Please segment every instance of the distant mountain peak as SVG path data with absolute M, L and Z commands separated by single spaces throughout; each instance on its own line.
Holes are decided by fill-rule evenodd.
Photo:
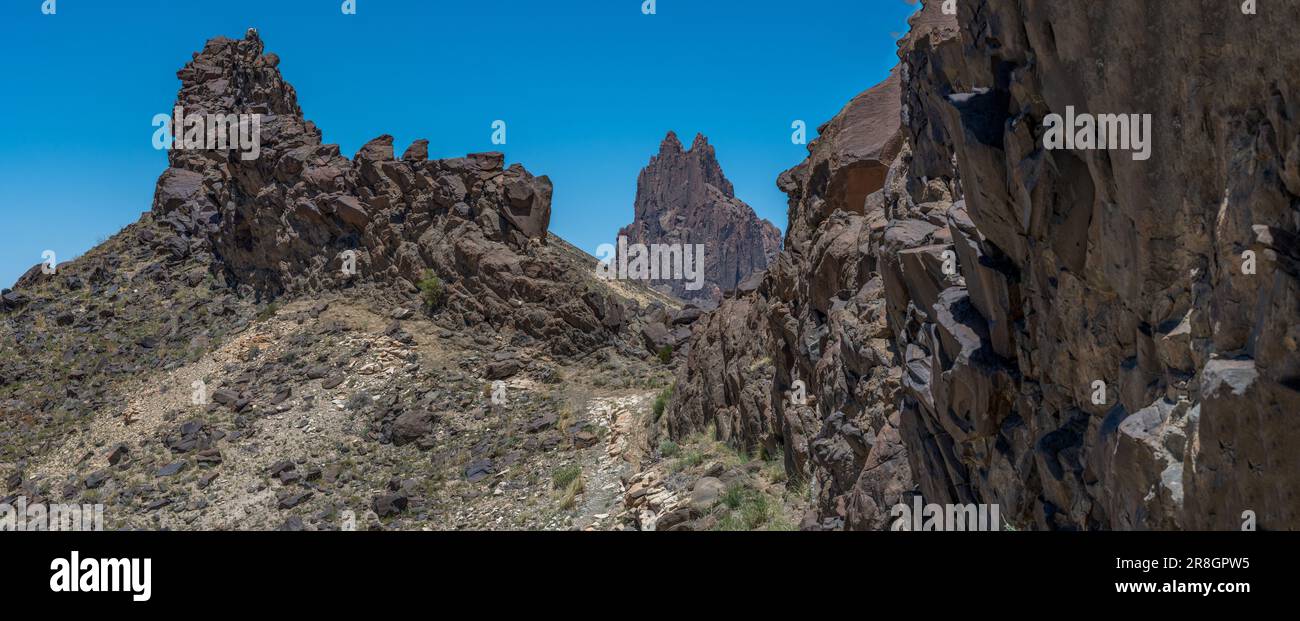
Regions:
M 619 232 L 631 243 L 705 244 L 705 288 L 698 291 L 688 290 L 683 281 L 663 281 L 656 284 L 680 298 L 718 300 L 723 292 L 733 289 L 750 275 L 763 270 L 780 249 L 780 232 L 772 223 L 758 218 L 749 206 L 735 197 L 734 189 L 717 160 L 715 150 L 703 133 L 697 133 L 689 150 L 684 150 L 677 134 L 669 130 L 658 151 L 640 173 L 632 223 Z

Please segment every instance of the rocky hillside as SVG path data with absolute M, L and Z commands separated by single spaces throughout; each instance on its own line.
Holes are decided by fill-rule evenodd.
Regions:
M 669 132 L 660 146 L 659 152 L 641 172 L 638 181 L 633 222 L 618 232 L 630 244 L 704 244 L 705 267 L 703 288 L 691 289 L 692 283 L 679 279 L 653 281 L 654 285 L 675 296 L 711 307 L 728 291 L 736 289 L 744 280 L 766 268 L 780 249 L 780 232 L 772 223 L 758 218 L 749 206 L 735 197 L 733 186 L 726 178 L 706 137 L 697 135 L 690 149 L 685 149 L 674 132 Z
M 349 160 L 302 116 L 293 90 L 253 30 L 242 39 L 213 38 L 178 75 L 183 83 L 176 102 L 188 113 L 262 114 L 260 154 L 247 160 L 235 149 L 174 149 L 157 185 L 153 207 L 140 220 L 51 275 L 33 267 L 0 301 L 0 502 L 103 502 L 108 528 L 523 528 L 624 527 L 621 494 L 636 448 L 634 428 L 670 372 L 645 335 L 681 332 L 699 313 L 681 313 L 678 301 L 631 282 L 596 279 L 595 259 L 548 233 L 551 184 L 492 152 L 432 161 L 422 140 L 395 157 L 391 136 L 376 137 Z
M 1025 529 L 1236 529 L 1250 510 L 1264 529 L 1298 528 L 1296 429 L 1287 416 L 1300 406 L 1300 357 L 1297 353 L 1300 124 L 1294 54 L 1263 57 L 1235 41 L 1280 38 L 1300 7 L 1275 7 L 1269 19 L 1243 15 L 1235 5 L 1170 8 L 1163 2 L 1047 3 L 1012 0 L 971 0 L 950 18 L 929 1 L 900 45 L 900 65 L 891 79 L 859 97 L 824 128 L 807 161 L 780 178 L 792 205 L 785 249 L 756 290 L 732 299 L 697 324 L 667 417 L 668 432 L 680 437 L 708 427 L 731 445 L 781 450 L 790 478 L 808 477 L 815 506 L 802 522 L 805 528 L 884 528 L 891 505 L 918 493 L 928 502 L 997 502 L 1010 527 Z M 1067 110 L 1152 115 L 1153 156 L 1141 161 L 1122 151 L 1044 149 L 1044 118 Z M 800 406 L 787 395 L 796 379 L 807 383 L 808 399 Z

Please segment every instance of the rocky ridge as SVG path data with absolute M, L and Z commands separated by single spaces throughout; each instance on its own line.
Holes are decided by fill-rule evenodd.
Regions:
M 498 328 L 509 326 L 573 355 L 612 342 L 628 317 L 617 300 L 589 282 L 547 248 L 552 186 L 547 177 L 535 177 L 518 165 L 505 167 L 502 153 L 482 153 L 454 159 L 428 160 L 427 141 L 415 141 L 398 159 L 391 136 L 383 135 L 365 144 L 351 160 L 341 156 L 336 145 L 321 144 L 320 131 L 302 116 L 293 87 L 282 80 L 275 54 L 265 54 L 255 30 L 242 40 L 214 39 L 177 75 L 183 83 L 176 103 L 188 113 L 263 114 L 260 157 L 245 161 L 232 152 L 212 150 L 170 150 L 170 167 L 159 179 L 153 207 L 154 220 L 170 229 L 157 240 L 177 261 L 193 254 L 210 255 L 227 285 L 248 287 L 262 298 L 365 286 L 396 304 L 414 299 L 428 270 L 442 281 L 445 291 L 442 324 L 463 327 L 489 323 Z

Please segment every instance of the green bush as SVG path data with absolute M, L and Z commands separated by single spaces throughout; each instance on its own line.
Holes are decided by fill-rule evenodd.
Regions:
M 654 420 L 657 422 L 662 416 L 670 399 L 674 389 L 670 386 L 662 391 L 657 395 L 653 404 L 653 410 Z
M 715 528 L 719 530 L 736 531 L 748 531 L 757 530 L 764 527 L 770 530 L 792 530 L 793 526 L 783 513 L 778 502 L 757 490 L 734 482 L 724 492 L 719 499 L 719 505 L 726 508 Z
M 665 440 L 660 443 L 660 453 L 665 458 L 671 458 L 677 455 L 680 450 L 679 444 L 671 440 Z
M 581 476 L 581 467 L 575 464 L 558 468 L 553 473 L 553 485 L 554 489 L 564 489 L 570 486 L 576 480 Z
M 705 459 L 705 455 L 698 450 L 691 450 L 675 461 L 672 467 L 672 472 L 679 472 L 688 468 L 696 467 L 702 464 Z
M 421 281 L 417 285 L 421 292 L 421 297 L 427 310 L 434 310 L 440 307 L 445 300 L 445 290 L 442 282 L 438 276 L 431 270 L 426 270 Z
M 673 347 L 670 345 L 664 345 L 657 353 L 658 358 L 661 363 L 666 365 L 671 362 L 673 351 Z
M 755 493 L 750 496 L 749 501 L 742 506 L 740 511 L 741 517 L 747 529 L 754 530 L 771 520 L 775 515 L 776 509 L 767 496 L 760 493 Z
M 720 498 L 720 502 L 730 509 L 738 509 L 745 501 L 749 495 L 747 488 L 741 484 L 734 483 L 728 486 Z

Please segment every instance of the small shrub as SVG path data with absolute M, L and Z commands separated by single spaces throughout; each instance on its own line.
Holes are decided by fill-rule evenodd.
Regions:
M 674 471 L 680 471 L 689 468 L 698 466 L 702 464 L 705 458 L 704 454 L 696 449 L 687 453 L 674 464 Z
M 585 491 L 585 485 L 582 477 L 578 477 L 569 484 L 561 498 L 560 508 L 566 510 L 571 509 L 576 506 L 577 496 Z
M 665 458 L 671 458 L 679 454 L 680 448 L 678 444 L 671 440 L 665 440 L 660 443 L 660 453 Z
M 731 484 L 719 498 L 719 505 L 726 508 L 726 514 L 721 516 L 716 528 L 720 530 L 733 530 L 750 531 L 765 528 L 771 530 L 791 530 L 794 526 L 783 513 L 779 504 L 766 494 L 740 484 Z
M 773 531 L 797 531 L 798 529 L 794 522 L 782 513 L 779 512 L 769 519 L 766 526 L 766 530 Z
M 653 412 L 655 422 L 658 422 L 665 410 L 673 391 L 673 387 L 669 387 L 661 392 L 657 395 L 653 404 Z
M 775 508 L 766 495 L 759 493 L 755 493 L 750 496 L 749 501 L 742 506 L 740 512 L 742 520 L 749 530 L 754 530 L 766 523 L 775 515 Z
M 673 347 L 670 345 L 665 345 L 657 351 L 657 355 L 660 362 L 665 365 L 671 362 L 673 351 Z
M 783 463 L 775 460 L 766 463 L 765 470 L 769 480 L 774 483 L 782 483 L 788 481 L 788 476 Z
M 745 501 L 748 495 L 748 491 L 742 484 L 734 483 L 728 486 L 720 498 L 721 503 L 730 509 L 734 510 L 740 508 Z
M 553 483 L 554 489 L 563 489 L 569 486 L 575 480 L 581 478 L 581 467 L 575 464 L 574 465 L 564 466 L 556 469 L 553 473 Z
M 553 474 L 553 485 L 556 490 L 563 490 L 559 504 L 560 508 L 565 510 L 572 509 L 576 504 L 577 496 L 585 490 L 585 484 L 582 475 L 581 467 L 577 465 L 571 465 L 556 469 Z
M 798 499 L 808 499 L 810 494 L 811 488 L 809 480 L 804 474 L 799 474 L 789 478 L 786 484 L 786 495 L 791 498 Z
M 746 530 L 741 519 L 736 513 L 729 513 L 720 520 L 714 528 L 719 531 L 742 531 Z
M 559 411 L 555 428 L 564 431 L 570 429 L 576 422 L 572 409 L 569 405 L 565 404 L 559 407 Z
M 421 292 L 421 297 L 424 303 L 426 309 L 431 311 L 441 307 L 445 299 L 445 290 L 441 279 L 431 270 L 425 270 L 423 277 L 417 285 Z

